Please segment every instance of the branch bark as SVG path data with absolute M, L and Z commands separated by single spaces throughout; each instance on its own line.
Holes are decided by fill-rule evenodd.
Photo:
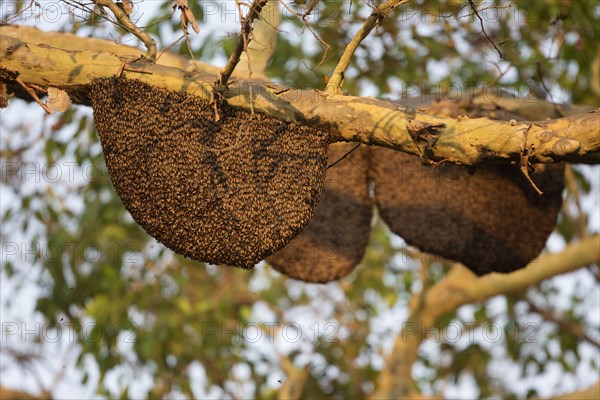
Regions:
M 520 162 L 522 138 L 527 131 L 527 146 L 534 145 L 535 153 L 530 157 L 529 162 L 554 162 L 566 160 L 571 162 L 600 163 L 600 111 L 563 118 L 535 122 L 497 121 L 486 118 L 440 118 L 389 102 L 374 99 L 348 96 L 333 96 L 326 98 L 316 90 L 292 90 L 256 82 L 241 81 L 231 85 L 223 95 L 231 105 L 262 112 L 283 120 L 315 120 L 329 126 L 336 140 L 360 142 L 365 144 L 382 146 L 419 155 L 426 161 L 444 161 L 468 165 L 474 165 L 488 162 Z M 38 39 L 27 41 L 7 33 L 8 27 L 2 27 L 0 38 L 0 65 L 18 71 L 23 82 L 45 89 L 51 86 L 67 91 L 75 103 L 89 104 L 87 93 L 90 84 L 97 79 L 119 75 L 131 79 L 137 79 L 157 87 L 175 91 L 181 91 L 210 100 L 218 76 L 209 68 L 199 71 L 143 62 L 131 62 L 131 48 L 123 49 L 119 45 L 105 46 L 99 51 L 90 48 L 90 39 L 69 36 L 70 46 L 65 46 L 60 34 L 47 34 L 41 31 L 34 35 Z M 437 127 L 440 137 L 431 150 L 423 150 L 414 141 L 410 126 Z
M 555 400 L 594 400 L 600 398 L 600 382 L 599 382 L 585 389 L 577 391 L 567 394 L 559 396 L 553 397 L 550 399 Z
M 494 273 L 478 277 L 461 265 L 457 265 L 452 269 L 444 280 L 430 289 L 427 293 L 424 308 L 429 310 L 434 320 L 464 304 L 488 299 L 496 295 L 517 292 L 551 277 L 576 270 L 589 264 L 600 262 L 600 235 L 597 234 L 569 244 L 561 253 L 547 253 L 530 263 L 527 267 L 509 274 L 502 274 Z
M 34 400 L 46 398 L 46 394 L 45 393 L 37 395 L 31 394 L 27 392 L 16 390 L 14 390 L 0 386 L 0 399 L 21 400 Z

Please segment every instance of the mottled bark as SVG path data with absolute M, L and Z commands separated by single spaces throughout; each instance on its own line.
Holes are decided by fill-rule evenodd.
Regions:
M 251 89 L 247 80 L 237 80 L 223 95 L 231 105 L 268 114 L 284 120 L 315 120 L 329 125 L 337 140 L 361 142 L 365 144 L 383 146 L 419 155 L 426 161 L 443 161 L 472 165 L 488 162 L 520 162 L 523 142 L 535 149 L 529 158 L 530 162 L 553 162 L 565 160 L 573 162 L 600 163 L 600 112 L 594 112 L 538 122 L 518 121 L 497 121 L 486 118 L 469 118 L 464 116 L 440 118 L 394 103 L 374 99 L 339 95 L 326 97 L 316 90 L 296 90 L 254 81 Z M 51 34 L 30 29 L 3 26 L 0 41 L 0 75 L 20 96 L 29 97 L 12 82 L 7 71 L 15 71 L 24 83 L 35 86 L 41 91 L 51 86 L 67 90 L 75 103 L 89 104 L 88 86 L 97 79 L 117 75 L 142 81 L 158 87 L 183 92 L 210 99 L 218 79 L 215 68 L 191 61 L 186 62 L 179 56 L 160 54 L 157 63 L 132 62 L 133 57 L 140 55 L 141 50 L 76 36 L 56 33 Z M 433 145 L 425 147 L 419 144 L 420 137 L 438 136 Z

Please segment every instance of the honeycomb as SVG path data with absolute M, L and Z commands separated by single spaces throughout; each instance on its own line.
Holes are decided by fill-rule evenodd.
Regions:
M 134 220 L 152 236 L 177 253 L 199 261 L 249 268 L 284 246 L 301 231 L 313 215 L 321 194 L 326 171 L 328 133 L 308 123 L 288 123 L 260 114 L 253 115 L 225 104 L 219 110 L 221 120 L 216 123 L 210 104 L 197 97 L 156 88 L 135 80 L 113 78 L 100 80 L 92 86 L 91 95 L 94 118 L 113 186 Z
M 435 169 L 422 165 L 418 157 L 382 148 L 361 148 L 325 172 L 327 164 L 339 160 L 354 144 L 331 144 L 328 149 L 329 134 L 310 123 L 288 123 L 260 114 L 252 115 L 224 104 L 219 111 L 222 120 L 216 123 L 210 104 L 196 97 L 156 88 L 137 81 L 113 78 L 98 81 L 90 91 L 95 121 L 112 182 L 123 203 L 134 219 L 152 236 L 176 252 L 195 260 L 250 268 L 266 257 L 275 268 L 289 277 L 309 282 L 327 282 L 347 275 L 360 263 L 368 243 L 373 202 L 392 231 L 422 250 L 461 262 L 479 275 L 491 272 L 509 272 L 524 266 L 538 255 L 555 226 L 562 201 L 563 165 L 540 165 L 531 177 L 545 193 L 540 197 L 515 165 L 481 165 L 473 172 L 454 164 L 442 164 Z M 374 185 L 374 200 L 369 191 L 370 183 Z
M 524 267 L 540 253 L 555 225 L 562 201 L 563 178 L 564 166 L 555 164 L 537 165 L 537 171 L 530 176 L 545 194 L 539 196 L 517 166 L 505 165 L 479 166 L 472 174 L 459 165 L 443 164 L 434 169 L 430 166 L 423 166 L 418 157 L 382 148 L 372 149 L 371 169 L 370 173 L 375 185 L 375 201 L 381 216 L 391 230 L 419 249 L 462 263 L 479 275 L 491 272 L 509 272 Z
M 8 97 L 7 88 L 6 84 L 2 81 L 0 79 L 0 108 L 7 108 L 8 106 Z
M 324 190 L 319 204 L 313 218 L 300 234 L 281 250 L 266 259 L 276 269 L 289 277 L 309 282 L 322 283 L 338 279 L 348 274 L 360 263 L 369 240 L 373 205 L 373 201 L 368 191 L 367 170 L 368 166 L 367 149 L 359 148 L 343 159 L 341 158 L 355 147 L 355 143 L 336 143 L 330 145 L 328 151 L 328 164 L 340 161 L 327 170 Z

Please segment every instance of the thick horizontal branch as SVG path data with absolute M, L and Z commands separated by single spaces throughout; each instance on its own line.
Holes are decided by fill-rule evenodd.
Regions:
M 50 46 L 58 49 L 75 51 L 86 50 L 97 52 L 106 52 L 115 54 L 124 60 L 132 60 L 141 58 L 144 54 L 144 51 L 136 47 L 115 43 L 115 41 L 96 38 L 84 38 L 71 33 L 63 32 L 42 31 L 37 28 L 28 26 L 10 25 L 0 25 L 0 36 L 5 36 L 19 39 L 21 41 L 29 44 L 44 45 Z M 206 72 L 216 74 L 220 71 L 218 67 L 192 60 L 172 52 L 167 51 L 163 52 L 158 52 L 156 64 L 186 70 L 192 70 L 197 69 Z
M 600 398 L 600 382 L 599 382 L 585 389 L 563 395 L 558 396 L 549 398 L 552 400 L 589 400 L 596 399 Z
M 521 291 L 532 285 L 537 284 L 546 279 L 581 268 L 587 265 L 600 262 L 600 235 L 596 234 L 583 239 L 577 242 L 572 242 L 562 251 L 558 253 L 546 253 L 530 263 L 527 267 L 508 274 L 493 273 L 478 277 L 467 269 L 459 265 L 455 266 L 450 272 L 445 279 L 428 290 L 423 308 L 430 319 L 435 321 L 441 316 L 456 309 L 462 305 L 478 301 L 483 301 L 497 295 Z
M 231 105 L 266 113 L 285 120 L 312 119 L 329 124 L 337 140 L 361 142 L 365 144 L 383 146 L 418 155 L 433 161 L 443 160 L 461 164 L 474 165 L 486 162 L 519 162 L 525 135 L 527 147 L 533 146 L 535 150 L 528 161 L 535 162 L 554 162 L 564 160 L 575 162 L 600 163 L 600 112 L 580 114 L 564 118 L 534 122 L 497 121 L 486 118 L 440 118 L 389 102 L 374 99 L 348 96 L 334 96 L 327 99 L 315 90 L 295 90 L 275 85 L 253 83 L 250 91 L 248 81 L 238 80 L 224 95 Z M 0 36 L 0 67 L 18 72 L 22 81 L 43 88 L 51 86 L 67 90 L 75 103 L 89 104 L 87 93 L 90 84 L 96 80 L 120 74 L 124 77 L 143 81 L 154 86 L 210 99 L 218 77 L 213 66 L 205 68 L 199 63 L 186 64 L 180 57 L 163 54 L 155 64 L 131 62 L 132 48 L 106 43 L 98 51 L 94 46 L 100 41 L 69 35 L 67 46 L 61 34 L 27 30 L 27 36 L 13 33 L 21 28 L 3 26 Z M 426 147 L 418 140 L 428 135 L 440 136 L 433 146 Z M 160 64 L 163 57 L 168 63 Z

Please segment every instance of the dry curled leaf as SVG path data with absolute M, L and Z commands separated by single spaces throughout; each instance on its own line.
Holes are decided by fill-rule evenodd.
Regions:
M 122 2 L 118 2 L 116 3 L 119 8 L 128 16 L 130 16 L 132 14 L 133 10 L 133 1 L 131 0 L 122 0 Z
M 67 92 L 61 89 L 53 87 L 48 87 L 48 99 L 46 103 L 48 109 L 52 112 L 64 112 L 69 109 L 71 105 L 71 101 Z
M 188 22 L 192 25 L 193 30 L 198 34 L 199 32 L 199 27 L 196 21 L 196 19 L 188 4 L 188 0 L 176 0 L 176 4 L 172 7 L 181 11 L 181 23 L 182 29 L 187 36 L 188 32 Z

